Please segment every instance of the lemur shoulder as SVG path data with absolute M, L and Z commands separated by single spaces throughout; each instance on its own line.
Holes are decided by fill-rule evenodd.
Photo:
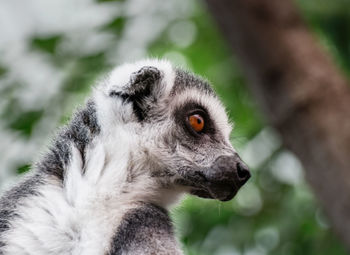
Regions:
M 151 59 L 120 66 L 115 69 L 93 89 L 92 94 L 83 107 L 74 114 L 69 124 L 60 131 L 46 154 L 18 184 L 3 194 L 0 200 L 0 254 L 8 255 L 89 254 L 97 255 L 136 254 L 183 254 L 174 236 L 172 223 L 168 215 L 168 207 L 179 199 L 182 194 L 189 193 L 200 197 L 217 199 L 224 201 L 231 200 L 238 190 L 250 177 L 249 171 L 236 153 L 229 140 L 231 128 L 223 106 L 207 81 L 190 73 L 174 67 L 167 61 Z

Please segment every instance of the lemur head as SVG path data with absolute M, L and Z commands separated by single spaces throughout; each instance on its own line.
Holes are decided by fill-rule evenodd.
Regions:
M 146 60 L 137 63 L 124 65 L 114 70 L 96 89 L 94 93 L 98 121 L 101 128 L 101 135 L 109 145 L 110 160 L 113 160 L 113 150 L 124 150 L 129 151 L 129 161 L 125 177 L 127 182 L 132 183 L 146 178 L 153 181 L 155 185 L 167 189 L 182 189 L 200 197 L 218 199 L 224 201 L 231 200 L 240 187 L 249 179 L 250 175 L 247 167 L 242 161 L 230 143 L 229 138 L 231 128 L 224 108 L 215 94 L 208 82 L 192 74 L 174 67 L 168 61 Z

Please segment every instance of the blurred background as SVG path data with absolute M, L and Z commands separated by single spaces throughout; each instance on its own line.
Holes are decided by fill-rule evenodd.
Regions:
M 89 0 L 1 0 L 0 8 L 0 189 L 4 189 L 14 181 L 16 177 L 29 170 L 32 162 L 39 158 L 58 127 L 68 121 L 74 108 L 83 103 L 96 79 L 118 64 L 146 57 L 157 57 L 166 58 L 209 79 L 222 99 L 235 126 L 231 141 L 253 171 L 253 177 L 232 201 L 225 203 L 188 197 L 172 211 L 172 217 L 176 224 L 178 236 L 187 255 L 263 255 L 267 254 L 290 255 L 300 254 L 335 255 L 346 254 L 344 247 L 332 232 L 323 213 L 304 179 L 302 166 L 296 157 L 282 147 L 279 137 L 264 121 L 256 104 L 245 86 L 245 80 L 235 59 L 234 53 L 230 52 L 203 3 L 195 0 L 127 0 L 123 1 Z M 346 73 L 350 73 L 350 3 L 346 0 L 300 0 L 298 4 L 305 20 L 321 43 L 333 57 L 340 68 Z

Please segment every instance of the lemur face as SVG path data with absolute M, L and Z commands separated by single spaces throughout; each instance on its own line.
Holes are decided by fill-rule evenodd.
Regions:
M 153 178 L 158 184 L 165 188 L 174 188 L 181 187 L 191 193 L 200 197 L 218 199 L 224 201 L 231 200 L 240 187 L 249 179 L 250 175 L 247 167 L 241 160 L 228 140 L 231 129 L 224 108 L 207 81 L 187 72 L 173 67 L 167 62 L 151 60 L 130 65 L 123 66 L 115 70 L 105 82 L 104 91 L 105 100 L 111 102 L 108 106 L 113 114 L 107 117 L 111 119 L 116 118 L 124 122 L 126 127 L 131 130 L 130 135 L 137 144 L 137 148 L 133 153 L 133 160 L 143 161 L 137 165 L 149 166 L 139 171 L 146 171 L 149 178 Z M 138 177 L 137 170 L 133 169 L 134 173 L 129 175 L 131 180 Z

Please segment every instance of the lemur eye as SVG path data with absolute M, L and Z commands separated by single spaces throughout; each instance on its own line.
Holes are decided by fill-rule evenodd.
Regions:
M 204 128 L 204 123 L 205 125 L 204 118 L 199 114 L 193 114 L 188 117 L 188 121 L 191 127 L 197 132 L 201 132 Z

